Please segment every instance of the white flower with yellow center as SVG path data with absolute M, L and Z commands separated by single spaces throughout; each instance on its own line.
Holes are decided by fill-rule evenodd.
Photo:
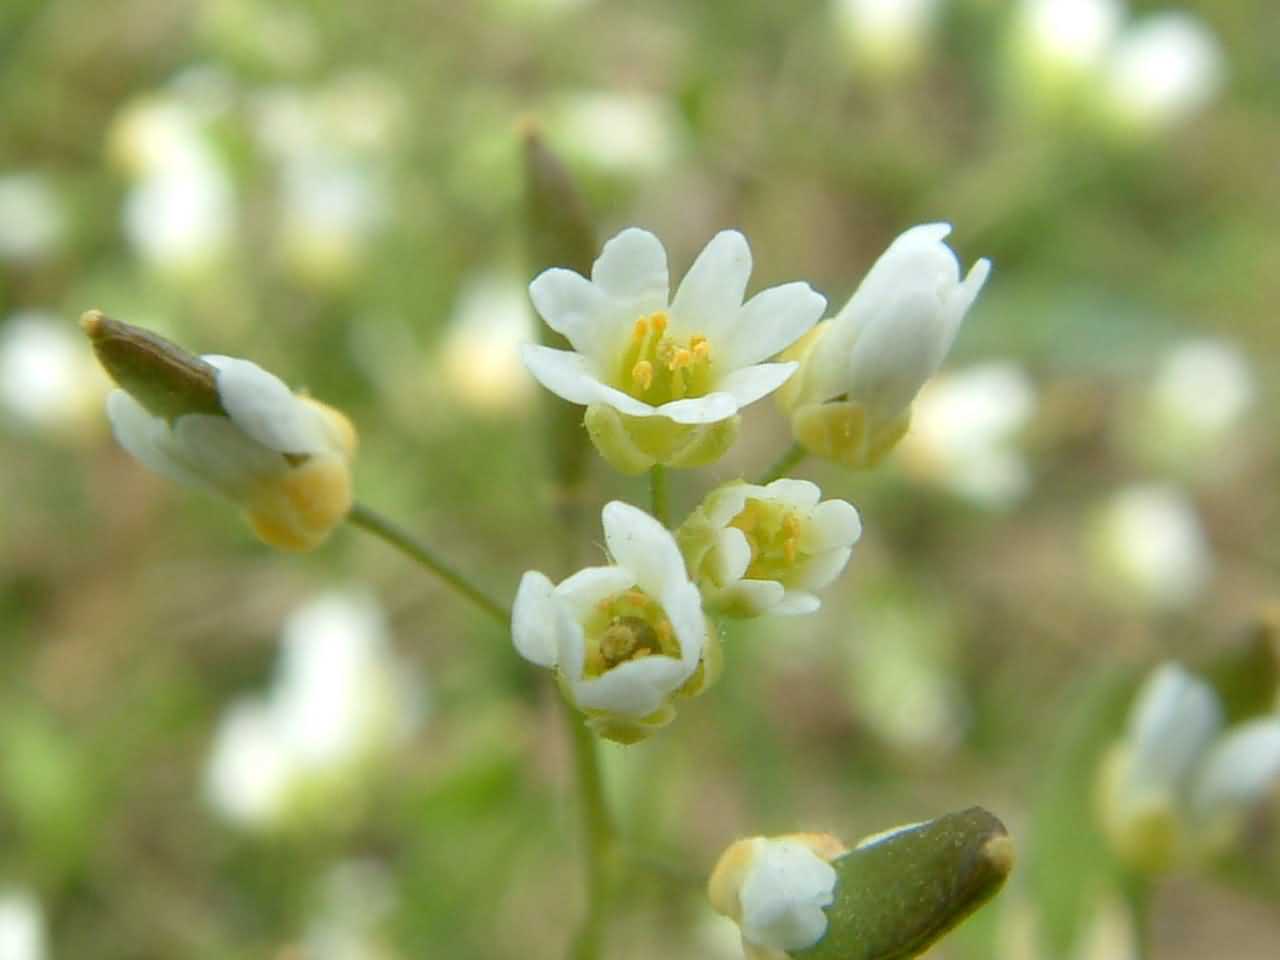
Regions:
M 126 387 L 109 393 L 106 409 L 118 442 L 145 466 L 179 483 L 216 492 L 242 505 L 259 539 L 282 550 L 308 550 L 319 546 L 346 516 L 352 504 L 351 460 L 356 444 L 355 430 L 343 414 L 304 395 L 293 393 L 281 380 L 247 360 L 215 355 L 196 358 L 154 335 L 90 311 L 80 321 L 109 373 Z
M 831 583 L 846 566 L 862 528 L 857 509 L 843 500 L 820 501 L 820 488 L 805 480 L 781 479 L 764 486 L 745 483 L 730 483 L 712 492 L 682 526 L 676 535 L 691 574 L 701 589 L 706 608 L 731 616 L 750 617 L 765 613 L 800 614 L 817 611 L 821 602 L 812 592 Z
M 602 736 L 622 742 L 635 742 L 672 720 L 675 710 L 672 701 L 678 695 L 693 696 L 714 678 L 719 648 L 702 612 L 698 590 L 689 579 L 674 539 L 658 522 L 639 509 L 614 500 L 603 509 L 604 536 L 615 565 L 583 569 L 555 586 L 545 575 L 532 570 L 522 577 L 513 608 L 513 639 L 517 651 L 529 661 L 555 670 L 566 695 L 587 714 L 589 724 Z
M 984 284 L 991 268 L 989 261 L 980 258 L 962 280 L 957 256 L 943 241 L 952 229 L 948 223 L 915 226 L 901 234 L 875 263 L 845 307 L 833 319 L 820 325 L 786 356 L 801 360 L 801 369 L 779 394 L 780 405 L 790 414 L 796 440 L 811 453 L 857 468 L 874 467 L 903 436 L 909 424 L 911 402 L 925 382 L 937 371 L 951 347 L 966 313 Z
M 747 240 L 737 231 L 721 231 L 701 252 L 671 299 L 666 252 L 658 238 L 642 229 L 629 228 L 610 240 L 593 266 L 590 280 L 566 269 L 547 269 L 529 285 L 534 305 L 547 324 L 570 341 L 573 352 L 527 344 L 522 355 L 529 370 L 546 388 L 571 402 L 588 406 L 587 426 L 600 453 L 621 471 L 637 473 L 657 463 L 691 467 L 715 461 L 733 441 L 737 411 L 776 389 L 796 370 L 796 363 L 764 363 L 801 337 L 821 316 L 826 300 L 801 281 L 770 288 L 743 302 L 752 262 Z

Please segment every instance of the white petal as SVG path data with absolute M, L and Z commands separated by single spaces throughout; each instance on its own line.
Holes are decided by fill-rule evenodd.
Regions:
M 527 660 L 542 667 L 554 667 L 557 662 L 557 644 L 560 619 L 551 581 L 538 571 L 527 571 L 521 579 L 512 609 L 512 636 L 517 652 Z
M 728 342 L 742 303 L 752 266 L 750 250 L 745 237 L 737 231 L 725 230 L 714 236 L 696 259 L 678 288 L 671 305 L 672 332 L 676 334 L 700 334 L 706 336 L 713 347 L 722 342 Z
M 611 501 L 602 510 L 602 521 L 608 550 L 616 563 L 630 572 L 639 586 L 655 598 L 661 598 L 669 585 L 688 581 L 682 556 L 672 535 L 656 520 L 644 511 L 620 501 Z
M 183 463 L 228 497 L 237 498 L 245 494 L 250 486 L 287 471 L 288 465 L 283 455 L 258 443 L 226 417 L 211 415 L 185 415 L 176 421 L 173 430 L 176 452 Z
M 742 579 L 733 583 L 716 597 L 717 606 L 732 610 L 739 616 L 759 616 L 773 611 L 785 598 L 786 590 L 782 584 L 773 580 Z
M 531 300 L 539 314 L 551 328 L 568 339 L 576 351 L 598 362 L 603 359 L 606 346 L 613 341 L 618 331 L 610 328 L 611 306 L 605 293 L 590 281 L 571 270 L 557 268 L 544 271 L 529 286 Z
M 686 677 L 692 673 L 701 657 L 706 642 L 707 622 L 701 606 L 701 596 L 697 588 L 687 581 L 676 583 L 663 593 L 660 599 L 663 609 L 671 623 L 681 649 L 681 661 L 687 670 Z
M 751 561 L 752 551 L 744 533 L 740 529 L 729 527 L 720 530 L 717 535 L 714 556 L 715 567 L 711 574 L 717 585 L 724 586 L 743 577 Z
M 659 310 L 666 307 L 669 293 L 669 282 L 666 252 L 658 238 L 647 231 L 637 228 L 628 228 L 608 241 L 593 266 L 591 280 L 613 298 L 631 303 L 641 312 Z
M 939 353 L 934 359 L 933 365 L 935 369 L 941 366 L 955 339 L 964 318 L 983 287 L 990 273 L 991 261 L 981 257 L 971 268 L 963 283 L 949 291 L 945 298 L 944 309 L 944 336 L 939 343 Z
M 827 301 L 806 283 L 794 282 L 765 290 L 755 295 L 742 307 L 733 330 L 728 331 L 722 351 L 724 364 L 731 370 L 769 359 L 788 347 L 810 329 L 823 316 Z
M 739 897 L 742 910 L 741 925 L 744 937 L 752 943 L 786 951 L 801 950 L 816 943 L 827 930 L 827 918 L 822 908 L 833 903 L 837 876 L 832 866 L 803 844 L 787 840 L 769 840 L 753 859 L 741 886 Z
M 738 369 L 720 378 L 716 385 L 716 389 L 732 395 L 738 407 L 742 408 L 771 393 L 784 383 L 795 371 L 800 364 L 793 362 L 759 364 Z
M 657 414 L 668 418 L 677 423 L 691 425 L 716 423 L 734 416 L 738 411 L 739 405 L 730 394 L 723 392 L 715 392 L 703 397 L 684 399 L 663 404 L 657 408 Z
M 1222 727 L 1221 708 L 1213 688 L 1175 663 L 1167 662 L 1153 672 L 1139 693 L 1131 714 L 1129 735 L 1132 747 L 1131 783 L 1137 790 L 1180 789 L 1187 783 L 1192 771 Z
M 847 548 L 830 550 L 813 556 L 794 576 L 787 578 L 787 586 L 805 590 L 815 590 L 826 586 L 836 579 L 845 569 L 852 553 L 852 548 Z
M 1216 743 L 1208 755 L 1198 779 L 1193 800 L 1195 810 L 1202 816 L 1243 812 L 1261 802 L 1280 780 L 1280 719 L 1272 717 L 1249 722 L 1231 730 Z
M 691 673 L 682 662 L 669 657 L 656 655 L 622 663 L 598 677 L 586 680 L 570 678 L 575 702 L 584 709 L 599 710 L 631 717 L 643 717 L 657 710 L 668 696 L 683 683 Z
M 821 605 L 820 599 L 811 593 L 799 590 L 788 590 L 782 600 L 768 612 L 778 615 L 806 615 L 817 611 Z
M 808 522 L 802 528 L 800 550 L 805 553 L 814 554 L 837 548 L 852 546 L 860 537 L 862 528 L 857 508 L 845 501 L 832 499 L 821 503 L 813 509 Z
M 821 493 L 819 487 L 810 481 L 790 478 L 781 478 L 770 483 L 764 489 L 765 495 L 788 506 L 809 512 L 818 505 Z
M 106 409 L 117 440 L 123 448 L 148 468 L 181 484 L 207 489 L 208 484 L 173 455 L 174 442 L 165 419 L 151 415 L 135 400 L 123 390 L 115 389 L 107 397 Z
M 219 397 L 231 420 L 249 436 L 267 448 L 281 453 L 308 454 L 324 452 L 328 446 L 323 428 L 281 380 L 250 361 L 208 354 L 204 359 L 217 368 L 217 382 Z
M 533 376 L 545 387 L 570 402 L 584 405 L 605 404 L 631 416 L 652 416 L 655 412 L 654 408 L 602 383 L 597 377 L 589 360 L 580 354 L 526 343 L 520 350 L 523 362 Z
M 584 568 L 560 583 L 556 588 L 555 594 L 559 601 L 564 604 L 570 616 L 581 624 L 597 604 L 632 587 L 636 582 L 634 575 L 622 567 L 616 566 Z
M 720 488 L 710 494 L 704 504 L 708 520 L 714 526 L 721 527 L 725 526 L 744 509 L 748 498 L 762 496 L 764 488 L 753 484 L 741 483 L 733 483 Z

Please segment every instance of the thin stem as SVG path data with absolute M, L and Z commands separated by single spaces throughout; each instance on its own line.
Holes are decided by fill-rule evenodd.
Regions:
M 445 583 L 470 600 L 504 627 L 510 627 L 510 614 L 508 610 L 492 599 L 438 556 L 431 548 L 383 515 L 360 503 L 355 503 L 347 518 L 350 523 L 381 539 L 402 552 L 430 571 Z
M 650 485 L 651 511 L 653 515 L 664 527 L 668 525 L 669 500 L 668 479 L 665 466 L 656 463 L 650 470 Z
M 571 947 L 571 957 L 575 960 L 596 960 L 600 955 L 611 885 L 610 864 L 613 853 L 614 831 L 605 800 L 600 772 L 597 742 L 586 726 L 581 715 L 566 701 L 564 714 L 571 733 L 578 793 L 578 802 L 582 832 L 586 909 L 581 925 Z
M 1135 960 L 1150 960 L 1153 955 L 1151 919 L 1153 892 L 1151 883 L 1147 878 L 1137 874 L 1130 874 L 1123 882 L 1125 900 L 1129 910 L 1133 940 Z
M 792 445 L 766 472 L 759 482 L 761 484 L 767 484 L 778 479 L 800 463 L 808 456 L 808 452 L 797 443 Z

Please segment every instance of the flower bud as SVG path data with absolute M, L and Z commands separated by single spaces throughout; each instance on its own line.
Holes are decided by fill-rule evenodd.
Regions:
M 512 632 L 516 650 L 530 662 L 553 669 L 566 697 L 587 715 L 587 723 L 601 736 L 624 744 L 639 741 L 674 719 L 676 699 L 697 695 L 716 679 L 720 663 L 719 643 L 703 615 L 697 588 L 690 582 L 674 538 L 661 524 L 637 508 L 615 501 L 603 508 L 604 535 L 615 564 L 581 570 L 556 586 L 540 572 L 529 571 L 522 578 L 513 607 Z
M 984 284 L 990 269 L 989 260 L 978 260 L 962 282 L 955 254 L 942 242 L 952 228 L 947 224 L 928 224 L 912 228 L 898 237 L 872 268 L 848 303 L 835 317 L 821 325 L 783 355 L 783 359 L 800 361 L 800 370 L 778 391 L 780 406 L 791 416 L 794 439 L 811 453 L 860 469 L 873 467 L 896 445 L 908 429 L 911 402 L 923 384 L 936 372 L 950 348 L 964 316 Z
M 196 357 L 155 334 L 90 311 L 80 321 L 105 369 L 121 387 L 108 395 L 107 412 L 119 443 L 146 466 L 181 483 L 217 492 L 242 505 L 258 537 L 268 544 L 284 550 L 308 550 L 319 546 L 350 509 L 352 499 L 350 463 L 356 444 L 355 430 L 343 414 L 306 396 L 292 393 L 282 381 L 248 361 L 215 355 Z
M 739 924 L 748 960 L 781 960 L 786 957 L 826 960 L 904 960 L 917 955 L 998 892 L 1013 866 L 1013 847 L 1000 820 L 977 807 L 869 836 L 850 851 L 828 834 L 797 834 L 772 838 L 756 837 L 738 841 L 723 854 L 710 879 L 708 893 L 713 907 Z
M 690 572 L 702 593 L 705 608 L 731 617 L 754 617 L 764 613 L 797 614 L 813 612 L 821 605 L 813 591 L 831 583 L 844 568 L 861 533 L 861 521 L 855 507 L 839 499 L 819 502 L 820 490 L 813 482 L 782 478 L 765 487 L 736 481 L 712 491 L 675 534 Z

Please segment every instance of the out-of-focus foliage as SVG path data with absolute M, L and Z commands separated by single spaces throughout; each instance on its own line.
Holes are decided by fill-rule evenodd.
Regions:
M 1090 29 L 1033 30 L 1034 2 L 936 0 L 894 20 L 845 2 L 508 0 L 341 3 L 336 0 L 9 0 L 0 7 L 0 931 L 70 958 L 559 957 L 581 907 L 567 748 L 551 690 L 490 624 L 379 544 L 340 530 L 322 552 L 295 558 L 266 552 L 227 505 L 162 483 L 115 447 L 100 408 L 104 385 L 73 323 L 90 306 L 156 329 L 196 351 L 244 356 L 351 413 L 361 433 L 357 496 L 418 529 L 495 594 L 509 598 L 523 569 L 564 575 L 543 440 L 513 344 L 536 335 L 524 296 L 521 124 L 532 116 L 584 186 L 602 236 L 636 223 L 665 237 L 677 276 L 717 229 L 741 227 L 757 259 L 752 289 L 805 277 L 838 308 L 888 241 L 912 223 L 947 219 L 964 263 L 989 255 L 995 270 L 948 363 L 955 378 L 981 363 L 1007 364 L 1002 419 L 969 379 L 973 415 L 950 425 L 931 402 L 931 426 L 871 475 L 810 463 L 799 472 L 859 506 L 866 530 L 849 569 L 815 618 L 732 630 L 721 684 L 684 708 L 678 725 L 640 746 L 607 751 L 605 773 L 634 865 L 617 910 L 609 957 L 735 956 L 700 890 L 714 857 L 733 837 L 811 828 L 853 837 L 976 803 L 1000 812 L 1030 862 L 1003 897 L 936 950 L 939 957 L 1039 958 L 1068 943 L 1114 958 L 1127 933 L 1103 890 L 1074 882 L 1097 867 L 1083 728 L 1122 722 L 1127 681 L 1166 656 L 1201 661 L 1275 596 L 1280 540 L 1276 223 L 1280 221 L 1280 72 L 1272 0 L 1108 3 Z M 208 764 L 227 711 L 286 683 L 279 649 L 287 616 L 334 587 L 378 597 L 398 672 L 430 707 L 348 769 L 337 792 L 298 796 L 294 815 L 264 828 L 227 818 L 210 799 Z M 1178 875 L 1154 904 L 1157 957 L 1271 957 L 1280 874 L 1273 801 L 1219 873 Z M 692 508 L 712 481 L 758 476 L 788 440 L 783 419 L 764 404 L 749 411 L 734 455 L 706 472 L 676 475 L 675 515 Z M 1172 8 L 1199 18 L 1213 47 L 1159 62 L 1157 81 L 1194 59 L 1191 80 L 1135 87 L 1151 43 L 1132 31 Z M 614 477 L 592 461 L 589 497 L 643 499 L 643 482 Z M 1097 896 L 1084 930 L 1064 899 Z

